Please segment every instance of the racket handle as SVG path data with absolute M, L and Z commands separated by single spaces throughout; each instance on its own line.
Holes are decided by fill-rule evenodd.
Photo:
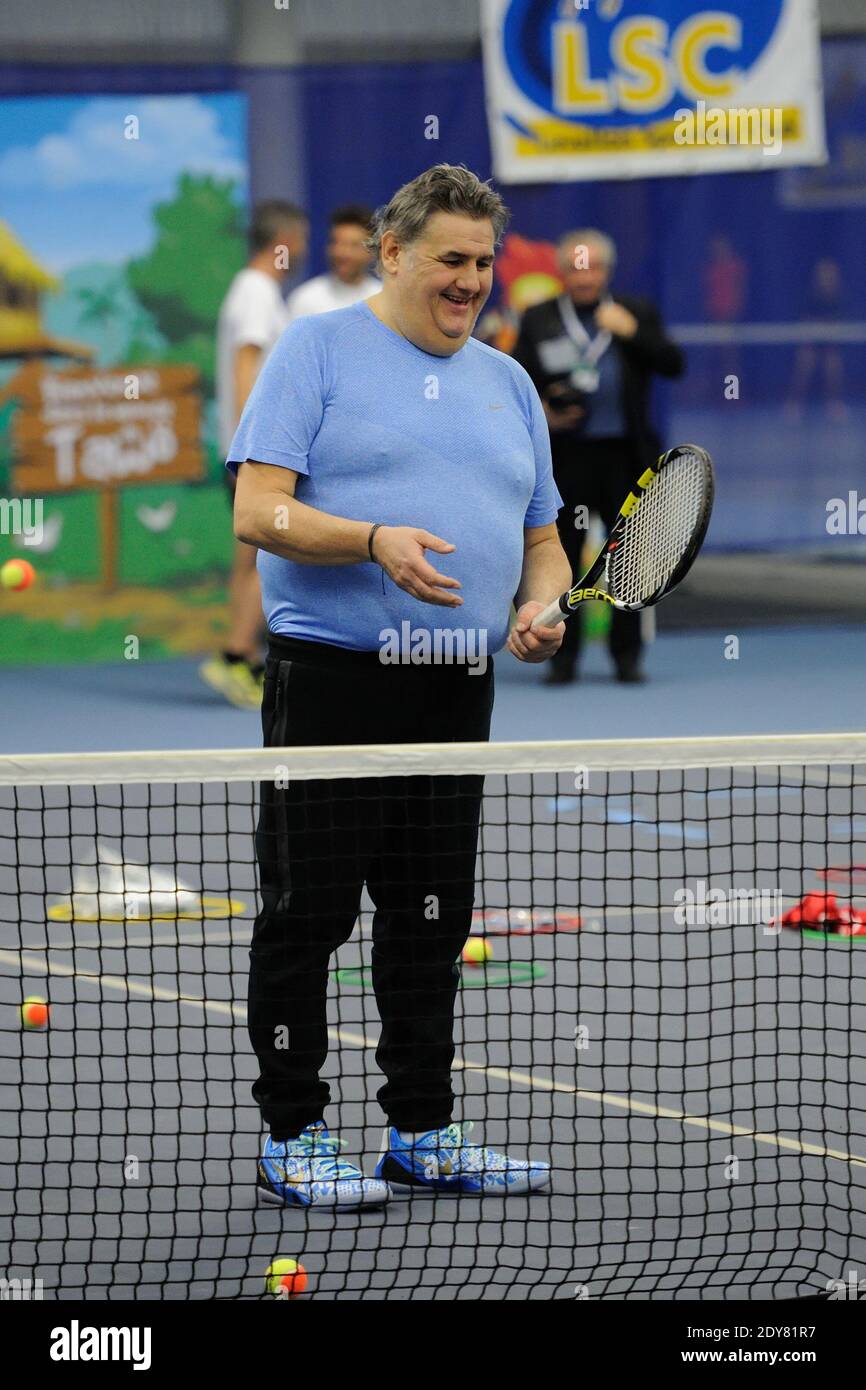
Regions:
M 570 610 L 562 607 L 562 600 L 568 595 L 564 595 L 552 602 L 531 620 L 531 628 L 542 626 L 555 626 L 570 616 Z

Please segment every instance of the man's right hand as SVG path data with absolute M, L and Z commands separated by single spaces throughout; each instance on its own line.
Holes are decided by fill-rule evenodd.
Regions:
M 542 404 L 549 429 L 555 432 L 577 428 L 586 413 L 580 405 L 570 405 L 564 408 L 555 408 L 554 404 L 557 396 L 567 388 L 554 384 L 547 389 L 542 399 Z
M 425 530 L 411 527 L 392 527 L 381 525 L 373 537 L 372 550 L 374 558 L 397 586 L 420 601 L 440 606 L 455 607 L 462 605 L 463 601 L 458 595 L 442 591 L 461 588 L 459 581 L 437 571 L 425 558 L 425 551 L 429 549 L 440 554 L 450 554 L 455 550 L 455 546 Z
M 585 412 L 578 406 L 572 406 L 559 410 L 552 409 L 547 402 L 543 400 L 542 404 L 549 429 L 553 432 L 577 428 Z

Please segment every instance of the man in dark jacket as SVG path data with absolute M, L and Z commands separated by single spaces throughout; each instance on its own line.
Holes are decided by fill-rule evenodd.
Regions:
M 560 298 L 532 307 L 524 314 L 513 356 L 528 372 L 540 394 L 551 435 L 554 476 L 564 503 L 558 519 L 560 537 L 576 579 L 582 571 L 582 553 L 589 513 L 597 513 L 609 528 L 638 474 L 660 453 L 660 442 L 648 419 L 651 375 L 680 376 L 685 368 L 681 350 L 666 337 L 657 309 L 648 301 L 611 293 L 609 286 L 617 255 L 613 241 L 601 231 L 587 229 L 567 233 L 558 244 L 564 292 Z M 618 680 L 630 682 L 642 680 L 640 615 L 613 612 L 610 645 Z M 567 622 L 565 640 L 549 666 L 548 683 L 562 684 L 575 678 L 581 638 L 579 617 Z

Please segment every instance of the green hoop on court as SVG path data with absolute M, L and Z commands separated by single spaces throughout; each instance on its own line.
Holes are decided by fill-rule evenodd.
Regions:
M 465 965 L 461 971 L 461 988 L 499 988 L 531 984 L 545 977 L 546 972 L 543 966 L 535 962 L 504 962 L 488 965 Z M 369 967 L 363 966 L 359 968 L 341 968 L 331 973 L 338 984 L 372 990 L 372 972 Z

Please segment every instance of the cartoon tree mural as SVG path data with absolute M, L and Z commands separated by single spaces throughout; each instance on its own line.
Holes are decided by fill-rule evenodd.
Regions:
M 128 340 L 121 355 L 123 360 L 129 362 L 145 361 L 164 356 L 164 351 L 158 346 L 159 336 L 155 328 L 153 316 L 136 303 L 128 330 Z
M 158 238 L 148 255 L 128 263 L 127 278 L 140 304 L 150 312 L 169 345 L 160 355 L 164 361 L 198 366 L 206 389 L 212 389 L 214 373 L 214 337 L 220 305 L 234 275 L 246 260 L 242 209 L 235 200 L 235 182 L 183 173 L 179 180 L 175 198 L 154 208 Z
M 120 276 L 101 289 L 82 288 L 77 291 L 77 297 L 82 306 L 82 310 L 79 321 L 81 325 L 95 324 L 103 325 L 117 318 L 120 312 L 120 301 L 124 288 L 123 280 Z

